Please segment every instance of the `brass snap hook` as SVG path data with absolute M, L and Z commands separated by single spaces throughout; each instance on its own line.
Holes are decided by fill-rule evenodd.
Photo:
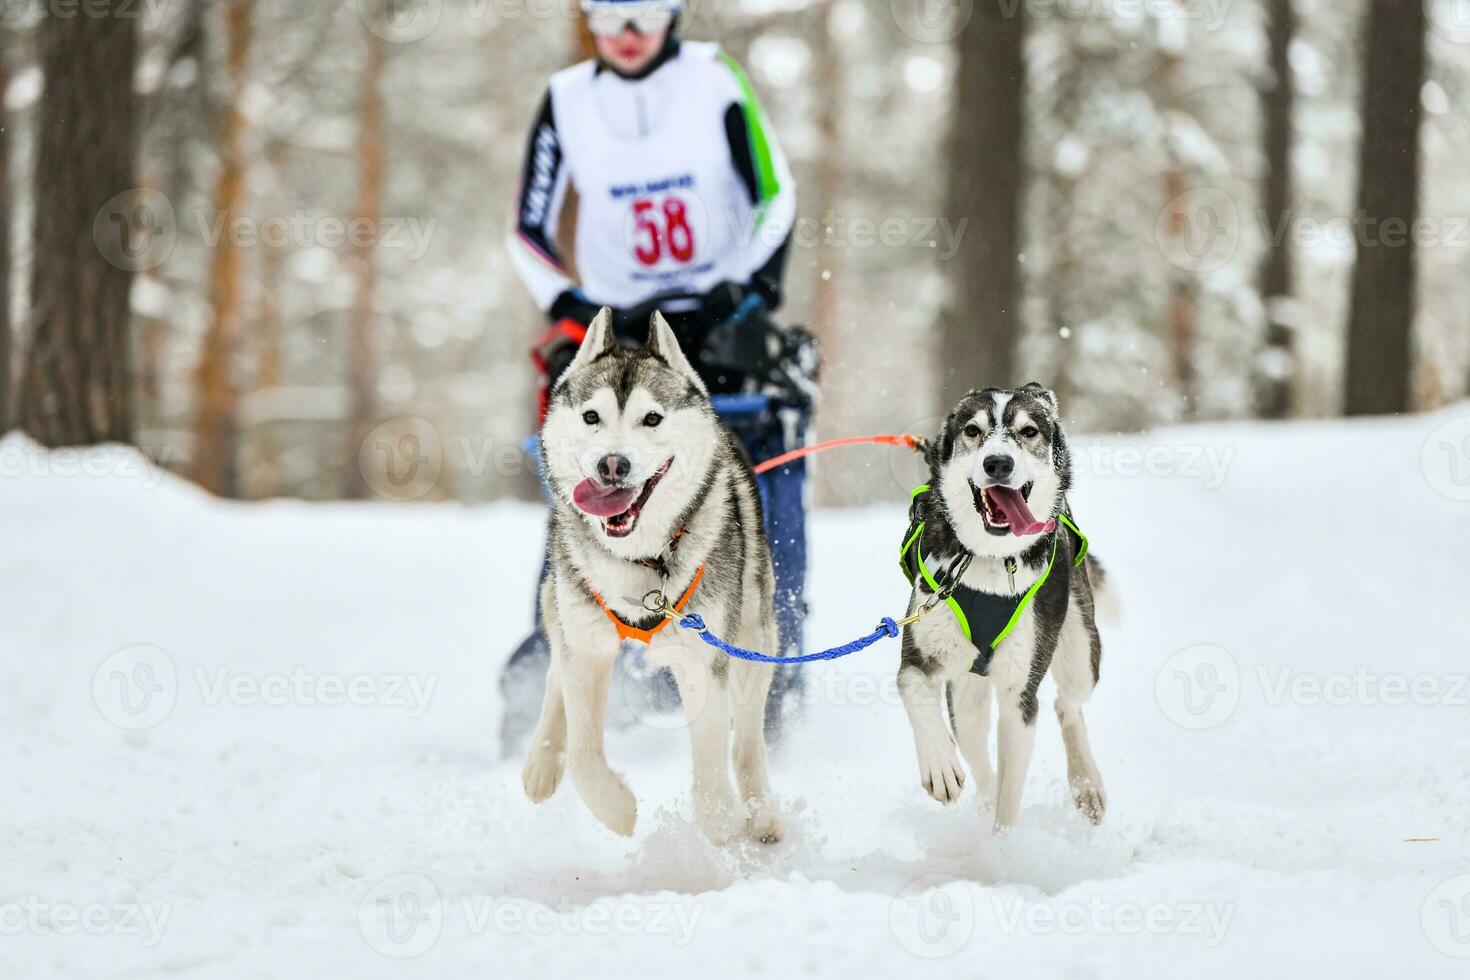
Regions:
M 654 589 L 644 595 L 642 602 L 643 607 L 650 612 L 660 614 L 666 619 L 678 619 L 678 614 L 661 590 Z
M 905 618 L 896 621 L 896 625 L 903 627 L 915 625 L 936 609 L 945 597 L 939 593 L 935 593 L 927 600 L 916 608 L 914 612 Z

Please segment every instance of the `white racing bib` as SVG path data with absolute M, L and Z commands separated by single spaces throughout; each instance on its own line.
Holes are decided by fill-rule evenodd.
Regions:
M 723 120 L 725 108 L 742 97 L 740 82 L 719 57 L 715 45 L 685 42 L 678 55 L 645 79 L 630 82 L 586 62 L 557 74 L 551 84 L 553 109 L 565 164 L 578 196 L 575 260 L 584 293 L 595 302 L 626 308 L 665 293 L 703 293 L 726 279 L 742 281 L 750 274 L 748 253 L 753 226 L 749 196 L 733 167 Z

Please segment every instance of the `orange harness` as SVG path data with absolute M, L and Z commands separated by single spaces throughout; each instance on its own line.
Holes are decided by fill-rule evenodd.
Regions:
M 654 635 L 667 626 L 670 620 L 666 618 L 661 619 L 653 628 L 645 630 L 628 625 L 609 608 L 601 596 L 588 585 L 589 592 L 613 623 L 620 638 L 636 640 L 645 644 L 649 643 Z M 678 611 L 682 611 L 701 581 L 706 565 L 701 563 L 688 587 L 673 607 Z

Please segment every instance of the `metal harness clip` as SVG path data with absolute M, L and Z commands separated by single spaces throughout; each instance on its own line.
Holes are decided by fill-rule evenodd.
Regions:
M 900 627 L 915 625 L 936 608 L 940 600 L 937 594 L 922 605 L 918 607 L 914 613 L 895 622 Z
M 655 589 L 645 594 L 642 600 L 642 606 L 650 612 L 661 614 L 666 620 L 678 620 L 680 615 L 661 590 Z
M 950 598 L 973 559 L 973 555 L 966 553 L 953 565 L 948 584 L 943 586 L 909 616 L 896 621 L 898 626 L 904 627 L 916 624 Z

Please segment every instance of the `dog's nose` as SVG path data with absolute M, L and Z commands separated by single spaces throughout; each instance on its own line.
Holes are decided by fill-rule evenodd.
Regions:
M 999 481 L 1006 480 L 1013 474 L 1015 464 L 1013 457 L 1008 455 L 997 454 L 986 457 L 983 462 L 983 469 L 990 478 Z
M 597 465 L 597 475 L 604 484 L 614 484 L 624 482 L 631 473 L 631 462 L 626 456 L 611 454 L 601 458 Z

